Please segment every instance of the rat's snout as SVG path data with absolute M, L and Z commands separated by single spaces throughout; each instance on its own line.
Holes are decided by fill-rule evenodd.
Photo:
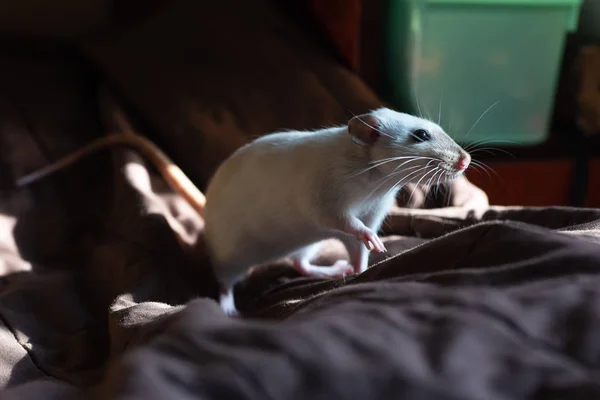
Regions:
M 463 171 L 467 169 L 471 161 L 471 157 L 469 154 L 465 152 L 460 155 L 458 160 L 456 164 L 456 169 Z

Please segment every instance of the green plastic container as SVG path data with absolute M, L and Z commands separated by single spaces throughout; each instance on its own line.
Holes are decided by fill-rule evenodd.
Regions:
M 581 0 L 389 0 L 386 48 L 383 63 L 387 82 L 381 90 L 384 98 L 399 110 L 427 117 L 437 123 L 441 110 L 441 124 L 458 142 L 465 143 L 483 140 L 508 141 L 520 144 L 534 144 L 544 141 L 548 135 L 557 81 L 567 32 L 576 29 Z M 478 118 L 478 124 L 467 134 Z

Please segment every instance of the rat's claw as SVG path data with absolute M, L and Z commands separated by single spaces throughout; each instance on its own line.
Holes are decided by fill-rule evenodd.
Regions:
M 385 252 L 386 249 L 383 243 L 376 233 L 370 230 L 366 230 L 359 235 L 359 239 L 364 243 L 368 250 L 376 250 L 379 252 Z
M 384 244 L 381 239 L 377 236 L 375 236 L 375 238 L 377 242 L 375 247 L 378 252 L 386 252 L 386 249 Z

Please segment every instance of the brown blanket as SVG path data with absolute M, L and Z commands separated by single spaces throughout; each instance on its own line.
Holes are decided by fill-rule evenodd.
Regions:
M 488 207 L 486 195 L 465 180 L 456 181 L 449 196 L 437 191 L 417 190 L 409 206 L 392 210 L 383 230 L 392 257 L 372 256 L 368 272 L 338 281 L 301 278 L 290 268 L 280 264 L 255 273 L 237 287 L 239 306 L 246 318 L 228 319 L 217 306 L 215 283 L 201 245 L 202 220 L 164 184 L 154 170 L 132 151 L 121 149 L 95 154 L 76 166 L 25 189 L 13 188 L 13 179 L 50 162 L 104 133 L 112 126 L 111 113 L 97 104 L 96 74 L 77 59 L 46 55 L 28 56 L 6 52 L 0 59 L 0 252 L 0 399 L 286 399 L 497 399 L 591 399 L 600 396 L 597 371 L 600 366 L 600 209 Z M 131 30 L 84 43 L 84 53 L 110 80 L 145 133 L 162 146 L 201 187 L 221 158 L 248 138 L 282 128 L 312 128 L 343 121 L 349 115 L 381 104 L 357 77 L 329 59 L 268 3 L 227 0 L 219 3 L 180 0 Z M 319 255 L 323 263 L 346 256 L 340 244 L 334 241 Z M 398 197 L 404 206 L 412 187 Z

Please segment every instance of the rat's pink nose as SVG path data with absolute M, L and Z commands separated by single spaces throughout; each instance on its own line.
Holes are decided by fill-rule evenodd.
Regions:
M 461 155 L 457 162 L 456 167 L 457 169 L 462 170 L 466 170 L 470 163 L 470 157 L 467 153 L 466 155 Z

